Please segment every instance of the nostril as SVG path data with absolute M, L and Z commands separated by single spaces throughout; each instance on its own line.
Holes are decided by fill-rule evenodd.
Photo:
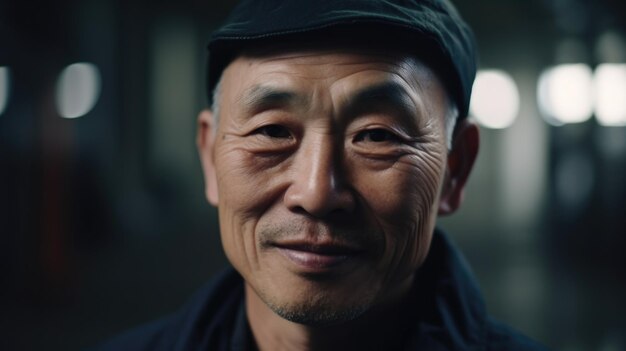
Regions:
M 317 218 L 336 217 L 344 216 L 354 210 L 355 202 L 354 197 L 348 189 L 343 188 L 329 187 L 325 189 L 300 188 L 294 184 L 286 191 L 284 198 L 284 202 L 287 208 L 292 212 Z
M 299 206 L 294 206 L 296 207 L 290 207 L 289 210 L 294 213 L 304 215 L 308 215 L 308 213 L 303 207 Z

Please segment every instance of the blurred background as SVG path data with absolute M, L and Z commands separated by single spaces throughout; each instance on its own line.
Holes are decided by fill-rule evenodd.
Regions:
M 70 0 L 50 2 L 0 0 L 0 350 L 81 350 L 127 328 L 171 312 L 226 263 L 220 245 L 215 212 L 204 200 L 201 173 L 194 146 L 196 113 L 206 105 L 204 85 L 207 38 L 235 2 L 229 0 L 175 1 Z M 626 3 L 621 0 L 456 0 L 457 7 L 475 31 L 480 49 L 480 68 L 470 111 L 482 127 L 482 147 L 462 211 L 440 222 L 465 253 L 480 282 L 492 314 L 556 350 L 626 351 L 626 72 Z

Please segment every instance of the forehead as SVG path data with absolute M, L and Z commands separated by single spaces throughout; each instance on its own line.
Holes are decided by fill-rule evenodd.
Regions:
M 270 48 L 263 48 L 243 53 L 228 65 L 223 74 L 221 87 L 223 101 L 238 104 L 252 91 L 262 87 L 273 87 L 287 89 L 317 97 L 329 96 L 337 102 L 349 98 L 351 93 L 366 87 L 391 82 L 409 96 L 417 106 L 429 112 L 436 112 L 428 110 L 439 110 L 446 105 L 447 98 L 444 87 L 431 69 L 413 56 L 396 51 L 384 52 L 367 50 L 363 48 L 349 49 L 335 47 L 331 49 L 312 48 L 295 50 Z
M 287 69 L 293 71 L 318 69 L 320 73 L 330 75 L 341 73 L 347 74 L 355 70 L 376 69 L 408 75 L 415 74 L 426 77 L 433 74 L 424 64 L 409 55 L 397 52 L 383 53 L 361 49 L 341 49 L 337 48 L 327 49 L 288 49 L 280 48 L 264 48 L 245 52 L 239 56 L 226 68 L 225 72 L 243 69 L 249 73 L 268 73 L 274 70 Z

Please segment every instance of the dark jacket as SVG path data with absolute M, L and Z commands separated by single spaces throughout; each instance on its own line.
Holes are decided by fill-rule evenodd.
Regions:
M 427 350 L 431 351 L 446 350 L 503 350 L 507 351 L 526 350 L 546 350 L 542 346 L 488 316 L 476 282 L 460 254 L 443 234 L 436 230 L 428 257 L 418 272 L 415 287 L 411 290 L 413 304 L 409 308 L 414 312 L 407 326 L 407 338 L 402 342 L 404 350 Z M 191 350 L 254 350 L 254 341 L 245 315 L 244 298 L 244 284 L 242 279 L 232 268 L 223 272 L 203 288 L 182 308 L 172 315 L 119 336 L 94 350 L 156 350 L 186 351 Z

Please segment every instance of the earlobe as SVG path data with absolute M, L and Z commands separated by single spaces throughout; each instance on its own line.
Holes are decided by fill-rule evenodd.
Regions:
M 479 130 L 475 123 L 466 119 L 458 122 L 454 136 L 451 150 L 448 156 L 446 173 L 440 197 L 438 215 L 446 215 L 451 214 L 459 208 L 463 199 L 464 188 L 472 169 L 478 153 L 479 145 Z
M 205 196 L 211 205 L 218 206 L 218 192 L 216 172 L 214 160 L 214 151 L 216 130 L 217 126 L 215 124 L 212 112 L 206 108 L 205 110 L 201 111 L 198 117 L 198 124 L 196 142 L 204 176 L 205 186 Z

